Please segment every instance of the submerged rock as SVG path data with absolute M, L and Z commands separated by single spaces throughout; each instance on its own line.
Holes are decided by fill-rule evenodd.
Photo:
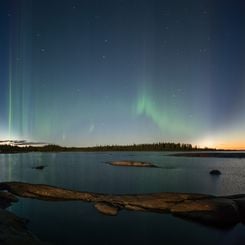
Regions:
M 116 195 L 92 193 L 75 191 L 46 185 L 22 183 L 18 182 L 4 182 L 0 184 L 0 190 L 6 190 L 11 193 L 19 196 L 44 200 L 64 201 L 75 200 L 95 203 L 95 208 L 101 213 L 108 215 L 117 215 L 118 212 L 123 209 L 134 211 L 138 211 L 164 213 L 170 213 L 176 216 L 201 223 L 222 228 L 231 227 L 240 222 L 244 222 L 245 206 L 245 195 L 241 195 L 217 197 L 212 195 L 185 193 L 159 193 L 136 195 Z
M 134 167 L 157 167 L 157 166 L 151 163 L 136 161 L 128 161 L 124 160 L 126 161 L 118 161 L 108 162 L 108 164 L 115 166 L 119 166 Z
M 220 171 L 215 169 L 216 170 L 211 170 L 209 173 L 212 175 L 221 175 L 221 172 Z
M 14 214 L 6 210 L 4 210 L 0 209 L 0 240 L 0 244 L 7 245 L 48 245 L 48 243 L 41 242 L 38 238 L 28 231 L 26 225 L 28 221 L 26 219 L 20 218 Z
M 27 226 L 28 220 L 21 218 L 20 218 L 14 214 L 4 209 L 9 207 L 14 202 L 18 202 L 18 198 L 14 195 L 9 192 L 2 191 L 1 193 L 0 191 L 0 244 L 9 245 L 16 245 L 14 244 L 23 245 L 42 245 L 46 244 L 47 245 L 49 243 L 44 243 L 39 240 L 33 234 L 28 231 Z
M 32 167 L 33 169 L 42 170 L 47 167 L 43 165 L 41 165 L 39 166 Z

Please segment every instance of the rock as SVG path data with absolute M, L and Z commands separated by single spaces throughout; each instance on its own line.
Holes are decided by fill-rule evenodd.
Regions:
M 197 212 L 204 212 L 213 210 L 215 207 L 213 202 L 212 199 L 206 199 L 202 200 L 185 200 L 182 202 L 176 204 L 171 207 L 170 211 L 175 214 L 180 213 Z
M 157 167 L 156 165 L 149 163 L 145 162 L 133 161 L 116 161 L 112 162 L 108 162 L 110 165 L 117 166 L 135 167 Z
M 18 196 L 28 198 L 38 199 L 43 200 L 54 201 L 61 200 L 59 201 L 72 200 L 78 200 L 90 202 L 92 201 L 96 202 L 99 195 L 95 194 L 86 192 L 82 192 L 65 189 L 41 184 L 32 184 L 20 182 L 3 182 L 1 183 L 0 184 L 0 190 L 6 190 L 11 193 Z M 101 193 L 100 196 L 104 196 Z
M 101 213 L 106 215 L 110 215 L 113 216 L 117 215 L 119 208 L 116 207 L 108 203 L 104 202 L 99 202 L 94 205 L 94 207 Z
M 33 169 L 42 170 L 47 166 L 41 165 L 39 166 L 32 167 Z
M 4 209 L 10 206 L 11 206 L 12 202 L 18 202 L 18 198 L 12 194 L 8 192 L 0 192 L 0 208 Z
M 212 199 L 208 199 L 193 201 L 185 201 L 184 203 L 178 204 L 171 209 L 171 212 L 176 216 L 177 216 L 199 222 L 203 224 L 210 225 L 222 228 L 231 227 L 235 225 L 240 222 L 240 217 L 237 205 L 233 200 L 222 198 L 214 198 Z
M 212 175 L 221 175 L 221 172 L 220 171 L 215 169 L 216 170 L 211 170 L 209 173 Z
M 234 198 L 233 200 L 237 205 L 241 219 L 242 222 L 245 223 L 245 197 L 241 197 L 237 198 Z

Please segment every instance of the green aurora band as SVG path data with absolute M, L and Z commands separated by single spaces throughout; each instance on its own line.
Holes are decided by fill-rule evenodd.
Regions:
M 191 137 L 197 133 L 197 124 L 193 125 L 194 124 L 189 121 L 193 118 L 189 118 L 180 111 L 186 111 L 182 108 L 177 108 L 177 106 L 170 105 L 164 106 L 161 103 L 161 109 L 157 104 L 152 98 L 154 98 L 150 94 L 145 92 L 141 92 L 137 100 L 136 111 L 137 116 L 143 115 L 152 120 L 158 127 L 162 133 L 172 136 L 176 136 L 176 132 L 179 136 L 183 136 Z

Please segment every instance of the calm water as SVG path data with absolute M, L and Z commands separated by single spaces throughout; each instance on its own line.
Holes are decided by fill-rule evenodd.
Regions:
M 116 152 L 112 153 L 36 153 L 0 155 L 1 170 L 0 175 L 0 181 L 21 181 L 33 183 L 43 183 L 76 190 L 119 194 L 120 193 L 182 192 L 192 192 L 221 195 L 245 193 L 245 159 L 199 158 L 177 157 L 171 157 L 159 152 L 153 153 Z M 146 213 L 122 211 L 115 217 L 105 216 L 98 213 L 91 203 L 73 202 L 49 202 L 27 199 L 22 199 L 19 203 L 9 208 L 18 215 L 30 219 L 29 228 L 43 240 L 49 241 L 55 244 L 107 244 L 145 244 L 193 244 L 245 244 L 245 226 L 240 224 L 228 231 L 222 231 L 182 220 L 165 214 Z M 131 168 L 110 166 L 104 162 L 114 160 L 128 160 L 147 161 L 157 165 L 162 168 Z M 218 177 L 209 175 L 209 170 L 216 168 L 222 171 L 222 175 Z M 41 171 L 31 167 L 43 164 L 48 167 Z

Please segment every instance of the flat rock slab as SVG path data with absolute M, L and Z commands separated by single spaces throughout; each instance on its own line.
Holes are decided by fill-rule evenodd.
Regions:
M 78 201 L 93 202 L 96 209 L 101 213 L 108 215 L 117 215 L 118 212 L 123 209 L 134 211 L 138 211 L 164 213 L 169 213 L 179 217 L 216 227 L 223 228 L 228 228 L 244 221 L 245 207 L 245 195 L 224 196 L 220 197 L 202 194 L 184 193 L 154 193 L 138 195 L 116 195 L 84 192 L 69 190 L 52 186 L 37 184 L 33 184 L 17 182 L 4 182 L 0 184 L 0 190 L 7 191 L 15 195 L 28 198 L 32 198 L 44 200 L 61 201 L 77 200 Z
M 204 224 L 216 226 L 221 228 L 225 228 L 236 224 L 242 221 L 238 207 L 235 201 L 225 198 L 213 198 L 209 199 L 197 200 L 192 201 L 188 200 L 180 203 L 176 205 L 171 208 L 171 213 L 177 216 L 192 220 L 197 221 Z
M 133 167 L 148 167 L 152 168 L 157 167 L 157 166 L 151 163 L 136 161 L 128 161 L 124 160 L 126 161 L 117 161 L 109 162 L 107 163 L 113 166 L 118 166 Z

